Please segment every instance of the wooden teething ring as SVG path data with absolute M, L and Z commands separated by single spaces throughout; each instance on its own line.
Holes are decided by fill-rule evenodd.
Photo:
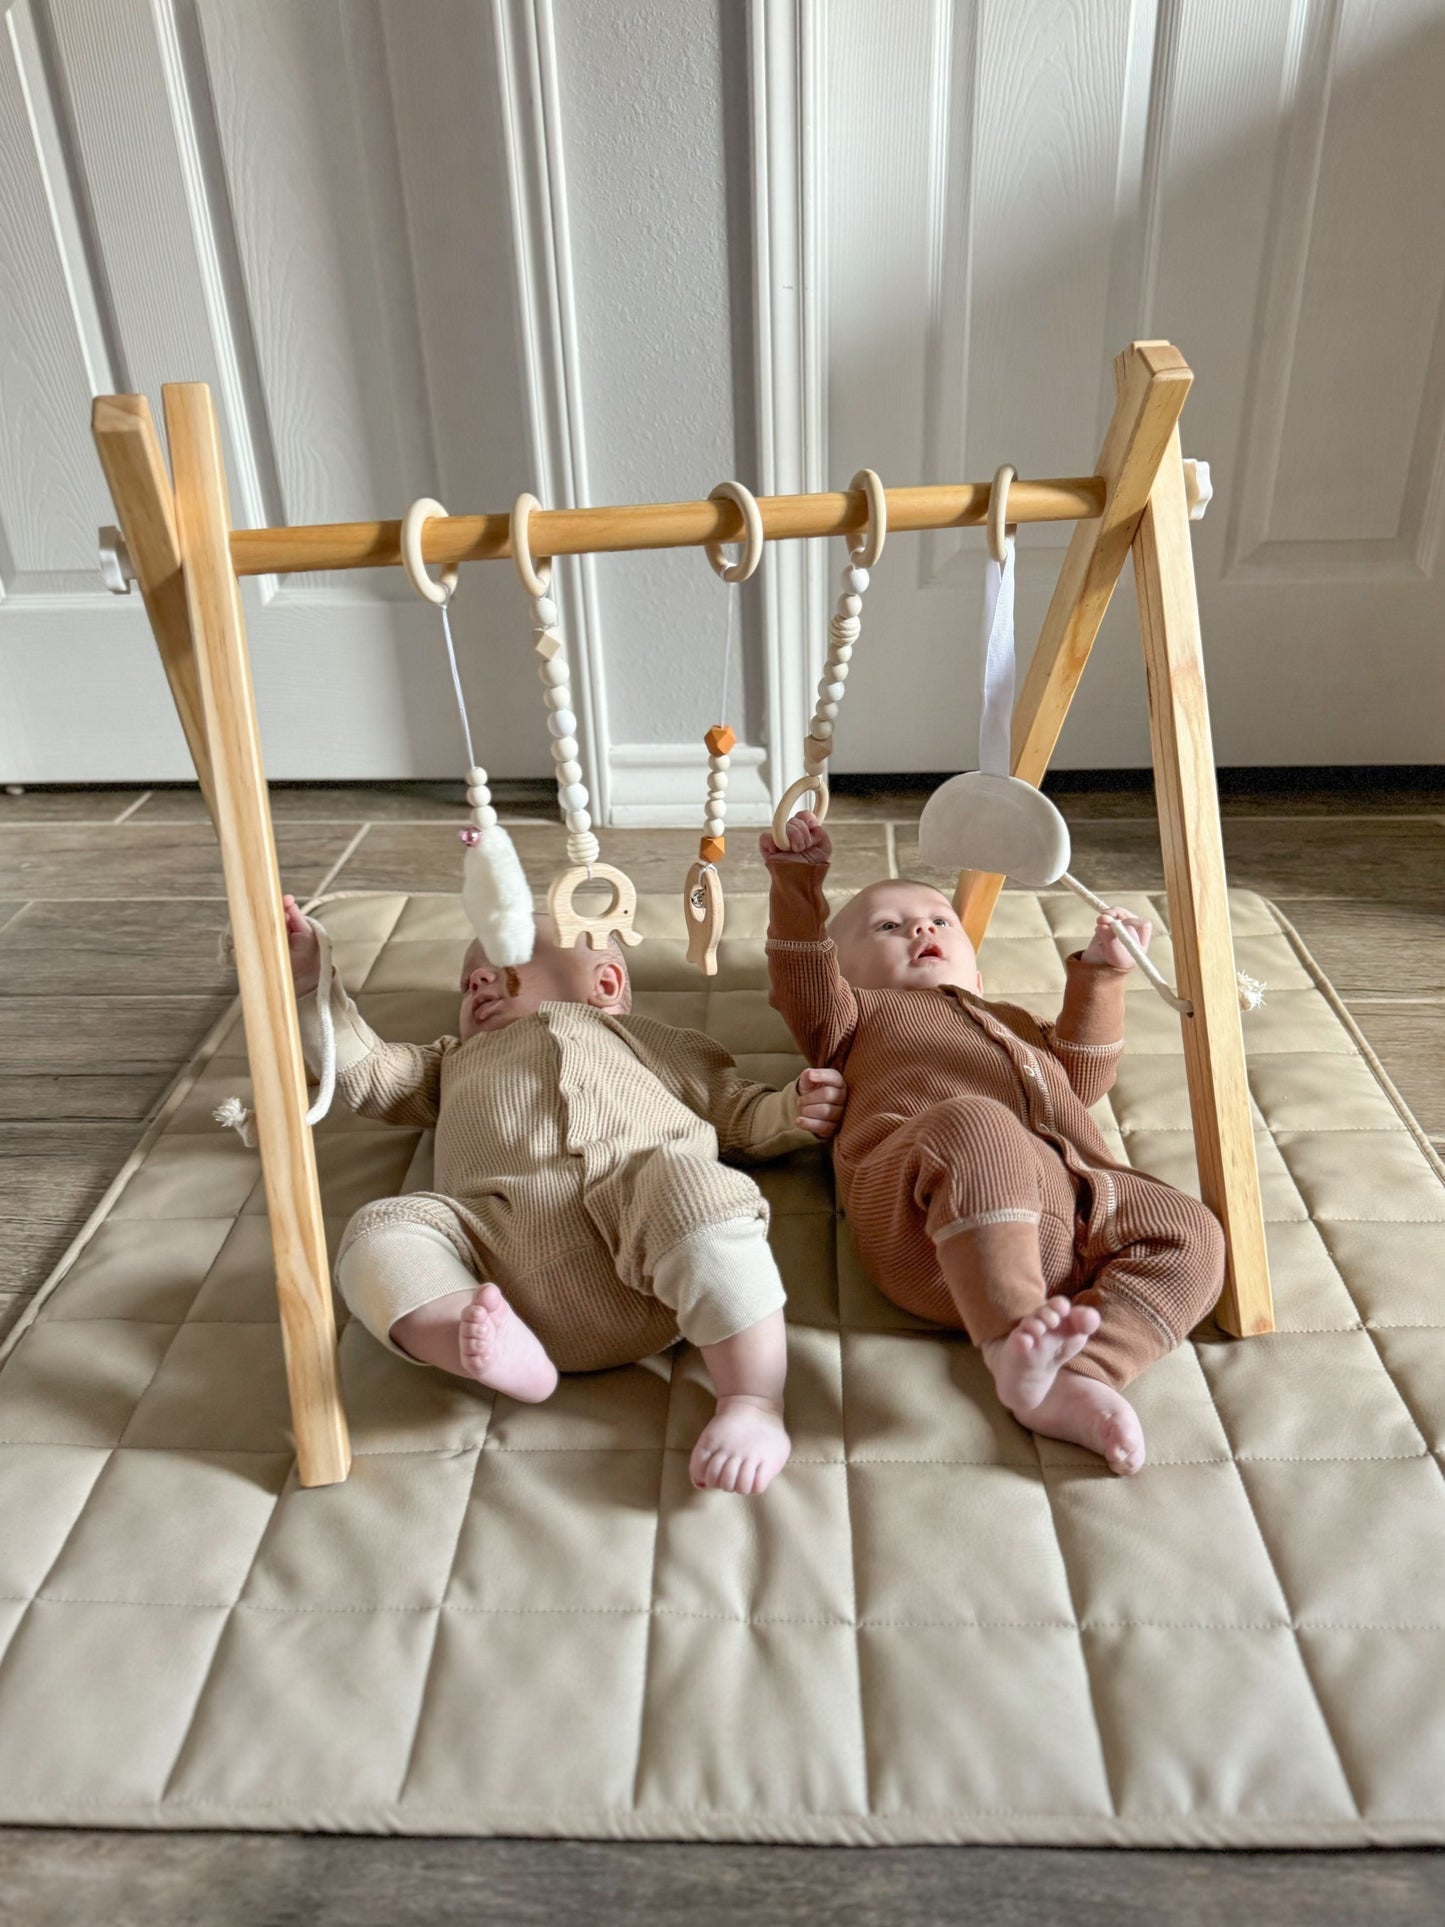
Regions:
M 401 548 L 404 567 L 412 586 L 424 599 L 439 605 L 447 604 L 459 581 L 459 566 L 454 564 L 444 568 L 439 582 L 428 574 L 422 556 L 422 532 L 427 520 L 447 517 L 447 511 L 441 503 L 431 498 L 419 498 L 410 505 L 402 521 L 401 534 Z
M 1014 534 L 1016 525 L 1009 525 L 1006 520 L 1007 503 L 1010 484 L 1017 477 L 1013 465 L 1003 464 L 996 473 L 990 491 L 987 525 L 988 552 L 993 560 L 1003 567 L 1006 560 L 1006 538 Z
M 802 797 L 811 792 L 815 795 L 813 814 L 820 823 L 826 818 L 829 800 L 829 791 L 826 777 L 820 773 L 817 777 L 808 775 L 796 780 L 785 792 L 774 814 L 772 825 L 773 841 L 778 848 L 784 850 L 788 847 L 786 825 Z
M 745 581 L 755 572 L 761 560 L 765 539 L 760 510 L 754 497 L 742 484 L 726 480 L 710 491 L 709 500 L 730 500 L 738 507 L 743 517 L 744 529 L 742 553 L 737 562 L 728 563 L 723 553 L 723 541 L 716 540 L 705 543 L 705 553 L 710 564 L 726 583 L 739 583 Z

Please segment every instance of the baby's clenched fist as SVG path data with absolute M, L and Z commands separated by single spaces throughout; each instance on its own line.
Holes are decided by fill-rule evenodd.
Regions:
M 846 1086 L 841 1073 L 830 1069 L 811 1068 L 801 1073 L 796 1086 L 798 1096 L 797 1125 L 820 1139 L 828 1139 L 836 1134 L 846 1101 Z
M 290 961 L 295 991 L 299 998 L 315 991 L 319 982 L 321 957 L 320 944 L 314 927 L 291 895 L 287 894 L 283 898 Z
M 769 830 L 760 835 L 760 853 L 768 864 L 796 862 L 825 867 L 831 862 L 831 841 L 816 815 L 807 810 L 791 816 L 786 825 L 787 847 L 779 847 Z

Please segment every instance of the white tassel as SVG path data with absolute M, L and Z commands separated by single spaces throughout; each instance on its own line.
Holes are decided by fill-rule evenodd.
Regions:
M 1243 972 L 1236 972 L 1241 1011 L 1251 1011 L 1264 1006 L 1267 984 Z
M 535 938 L 533 896 L 510 835 L 498 823 L 477 832 L 477 841 L 468 843 L 463 862 L 462 902 L 469 919 L 492 964 L 502 966 L 523 964 L 532 958 Z
M 254 1113 L 247 1109 L 240 1097 L 232 1096 L 223 1100 L 212 1112 L 214 1120 L 223 1127 L 236 1130 L 246 1148 L 255 1148 L 255 1135 L 253 1123 Z

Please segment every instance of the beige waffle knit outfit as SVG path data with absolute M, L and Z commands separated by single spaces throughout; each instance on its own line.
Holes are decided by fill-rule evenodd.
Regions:
M 1099 1309 L 1101 1326 L 1069 1368 L 1119 1388 L 1180 1341 L 1217 1301 L 1223 1279 L 1223 1237 L 1217 1219 L 1198 1200 L 1113 1158 L 1088 1110 L 1112 1087 L 1123 1042 L 1125 972 L 1069 956 L 1063 1007 L 1056 1024 L 957 987 L 917 990 L 856 990 L 842 978 L 829 936 L 821 866 L 774 864 L 768 945 L 771 997 L 811 1064 L 843 1070 L 849 1098 L 833 1153 L 838 1188 L 860 1256 L 881 1292 L 909 1311 L 988 1343 L 1036 1306 L 1038 1293 L 1005 1268 L 973 1267 L 967 1277 L 949 1261 L 948 1242 L 962 1232 L 1000 1228 L 972 1242 L 979 1250 L 1017 1248 L 1017 1225 L 1036 1226 L 1045 1285 Z
M 718 1158 L 768 1158 L 818 1142 L 796 1125 L 796 1089 L 773 1090 L 743 1078 L 726 1051 L 701 1033 L 570 1003 L 550 1003 L 494 1033 L 442 1038 L 425 1046 L 379 1040 L 335 977 L 329 1002 L 335 1029 L 338 1098 L 363 1116 L 435 1128 L 435 1188 L 365 1205 L 348 1224 L 338 1251 L 337 1278 L 350 1309 L 381 1342 L 406 1357 L 388 1336 L 397 1319 L 454 1287 L 455 1266 L 428 1262 L 427 1246 L 442 1239 L 478 1280 L 496 1282 L 563 1372 L 596 1370 L 638 1360 L 684 1336 L 700 1346 L 722 1341 L 781 1308 L 785 1294 L 766 1237 L 769 1210 L 754 1181 Z M 302 1004 L 302 1041 L 313 1069 L 320 1061 L 320 1022 L 310 999 Z M 409 1241 L 391 1235 L 399 1225 L 420 1234 Z

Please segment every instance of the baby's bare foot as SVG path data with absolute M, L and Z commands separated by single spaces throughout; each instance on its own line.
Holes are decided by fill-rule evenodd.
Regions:
M 1124 1477 L 1139 1472 L 1145 1461 L 1145 1443 L 1138 1415 L 1121 1393 L 1097 1380 L 1075 1372 L 1061 1371 L 1043 1400 L 1028 1411 L 1015 1411 L 1016 1418 L 1034 1432 L 1078 1445 L 1101 1456 L 1112 1471 Z
M 1099 1313 L 1092 1307 L 1075 1305 L 1065 1296 L 1054 1296 L 1045 1301 L 1036 1312 L 1022 1319 L 1004 1336 L 981 1347 L 1003 1404 L 1023 1422 L 1033 1424 L 1024 1414 L 1036 1407 L 1049 1391 L 1062 1365 L 1081 1351 L 1099 1324 Z
M 698 1489 L 719 1489 L 753 1497 L 763 1492 L 789 1459 L 791 1447 L 779 1407 L 769 1401 L 743 1394 L 720 1397 L 714 1416 L 699 1437 L 690 1460 L 690 1477 Z
M 484 1385 L 521 1402 L 541 1402 L 551 1396 L 558 1382 L 558 1373 L 539 1339 L 513 1311 L 494 1282 L 482 1285 L 461 1314 L 459 1336 L 462 1370 Z

